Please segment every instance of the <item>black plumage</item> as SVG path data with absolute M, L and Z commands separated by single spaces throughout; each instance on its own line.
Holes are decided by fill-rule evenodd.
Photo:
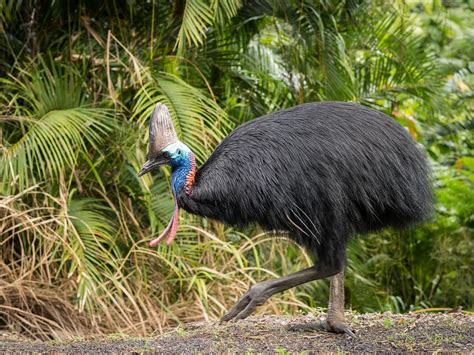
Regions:
M 340 263 L 348 238 L 356 234 L 374 231 L 387 226 L 404 227 L 426 218 L 431 210 L 432 200 L 426 159 L 406 130 L 393 119 L 377 111 L 357 104 L 337 102 L 322 102 L 305 104 L 266 115 L 238 127 L 222 141 L 202 167 L 197 171 L 195 181 L 190 196 L 182 188 L 178 194 L 178 205 L 189 212 L 236 225 L 256 223 L 269 231 L 286 231 L 293 240 L 315 254 L 321 262 Z

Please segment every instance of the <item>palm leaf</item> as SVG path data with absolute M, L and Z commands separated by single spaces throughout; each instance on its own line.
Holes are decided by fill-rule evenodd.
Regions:
M 23 188 L 38 181 L 45 181 L 58 176 L 59 172 L 67 168 L 72 169 L 77 161 L 80 152 L 88 155 L 88 146 L 98 150 L 98 145 L 114 126 L 114 121 L 111 110 L 98 107 L 92 107 L 85 103 L 83 90 L 81 88 L 80 77 L 72 70 L 47 66 L 43 61 L 33 69 L 31 74 L 23 71 L 18 78 L 13 78 L 3 81 L 4 88 L 8 90 L 9 104 L 14 113 L 3 117 L 2 124 L 5 129 L 6 144 L 3 148 L 0 165 L 4 187 L 8 187 L 9 182 L 18 183 L 18 188 Z
M 206 1 L 200 0 L 186 0 L 186 2 L 182 17 L 182 21 L 174 49 L 178 48 L 178 54 L 182 54 L 186 44 L 190 45 L 199 46 L 203 43 L 208 27 L 212 25 L 214 16 L 211 8 Z
M 237 15 L 238 10 L 242 7 L 242 0 L 211 0 L 211 8 L 213 11 L 216 23 L 223 26 L 229 22 L 233 17 Z
M 428 100 L 440 82 L 435 60 L 432 55 L 428 53 L 422 42 L 422 37 L 416 34 L 410 26 L 399 21 L 399 17 L 392 12 L 379 17 L 377 21 L 369 20 L 365 25 L 357 28 L 357 33 L 352 39 L 353 43 L 348 45 L 356 55 L 355 62 L 356 93 L 358 100 L 365 101 L 370 98 L 385 97 L 402 93 Z

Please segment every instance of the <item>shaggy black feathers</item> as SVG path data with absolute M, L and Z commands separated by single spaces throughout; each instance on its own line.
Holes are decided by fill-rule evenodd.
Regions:
M 203 166 L 197 171 L 194 185 L 189 196 L 182 190 L 178 193 L 179 206 L 192 213 L 236 225 L 255 223 L 270 231 L 286 231 L 292 239 L 317 254 L 321 262 L 342 264 L 346 243 L 350 236 L 380 229 L 389 226 L 401 228 L 426 218 L 431 211 L 432 199 L 425 157 L 408 133 L 391 118 L 377 111 L 353 103 L 325 102 L 305 104 L 270 114 L 251 121 L 239 127 L 223 140 Z

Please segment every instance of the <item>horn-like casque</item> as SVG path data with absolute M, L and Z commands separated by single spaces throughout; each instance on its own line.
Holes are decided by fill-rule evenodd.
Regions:
M 166 105 L 159 103 L 157 103 L 152 113 L 150 121 L 149 130 L 149 153 L 153 155 L 157 153 L 167 146 L 178 141 L 177 135 L 172 122 L 171 116 L 168 109 Z

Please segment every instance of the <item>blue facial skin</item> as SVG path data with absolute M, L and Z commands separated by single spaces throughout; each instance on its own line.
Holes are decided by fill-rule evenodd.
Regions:
M 172 168 L 171 184 L 173 193 L 175 196 L 179 190 L 179 188 L 184 187 L 186 183 L 186 179 L 192 168 L 192 163 L 190 157 L 191 151 L 184 143 L 180 142 L 176 142 L 162 149 L 162 153 L 168 153 L 170 158 L 170 162 L 169 164 Z

